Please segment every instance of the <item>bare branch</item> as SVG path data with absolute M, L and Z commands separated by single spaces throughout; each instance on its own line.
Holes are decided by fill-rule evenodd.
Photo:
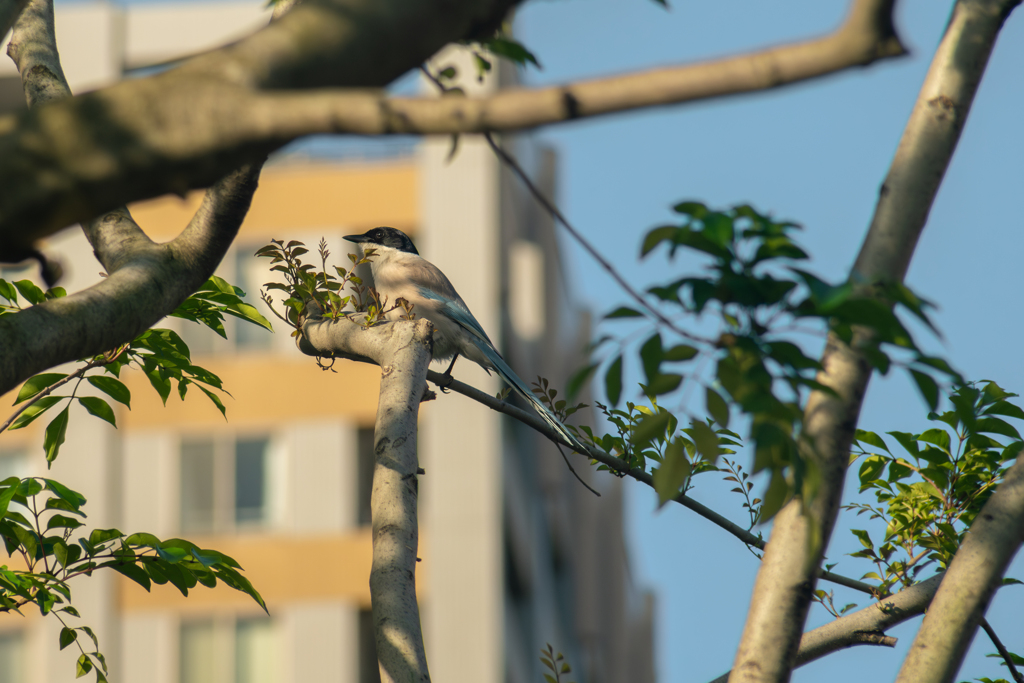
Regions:
M 303 323 L 298 345 L 307 354 L 354 358 L 381 365 L 382 376 L 375 434 L 375 464 L 371 502 L 373 537 L 373 564 L 370 581 L 377 649 L 382 681 L 428 681 L 414 581 L 418 539 L 417 514 L 417 411 L 424 390 L 431 356 L 432 325 L 426 320 L 387 322 L 365 328 L 355 318 L 323 319 L 314 305 Z
M 19 17 L 25 7 L 28 4 L 28 0 L 0 0 L 0 41 L 10 31 Z
M 946 579 L 938 590 L 897 678 L 897 683 L 908 683 L 912 681 L 953 681 L 992 596 L 999 585 L 1004 572 L 1024 540 L 1024 458 L 1018 458 L 976 518 L 946 573 Z
M 817 380 L 835 390 L 835 397 L 817 391 L 810 396 L 805 412 L 801 455 L 816 467 L 820 485 L 810 500 L 795 499 L 778 514 L 758 577 L 748 618 L 730 681 L 786 681 L 793 666 L 814 583 L 814 573 L 833 527 L 841 498 L 850 445 L 872 369 L 856 349 L 865 339 L 863 330 L 855 334 L 852 349 L 833 336 L 829 339 Z M 902 280 L 926 220 L 933 199 L 950 160 L 1002 21 L 1018 0 L 995 0 L 988 2 L 959 2 L 923 87 L 881 191 L 873 220 L 850 279 L 861 286 Z
M 71 91 L 63 72 L 56 46 L 53 7 L 51 0 L 32 0 L 25 8 L 15 25 L 8 47 L 8 53 L 21 75 L 28 105 L 32 107 L 70 97 Z
M 986 619 L 982 618 L 979 624 L 986 633 L 997 650 L 1008 668 L 1015 683 L 1024 683 L 1024 675 L 1017 669 L 1011 654 L 1001 641 L 995 631 Z
M 423 391 L 427 369 L 431 360 L 431 323 L 424 318 L 408 324 L 392 325 L 395 335 L 383 349 L 380 393 L 375 432 L 375 462 L 371 500 L 373 556 L 370 584 L 376 643 L 382 682 L 429 682 L 429 676 L 422 636 L 415 586 L 418 540 L 417 503 L 418 496 L 417 423 L 418 407 Z
M 252 162 L 297 137 L 314 133 L 437 133 L 515 130 L 629 109 L 706 99 L 793 83 L 903 53 L 891 22 L 892 0 L 855 0 L 845 24 L 827 37 L 733 58 L 591 81 L 568 86 L 507 91 L 486 99 L 445 98 L 390 99 L 381 91 L 266 92 L 259 89 L 383 85 L 422 62 L 446 43 L 466 37 L 507 10 L 512 0 L 454 3 L 442 14 L 426 1 L 407 3 L 358 0 L 312 0 L 295 8 L 279 21 L 235 45 L 193 58 L 169 73 L 122 83 L 26 118 L 0 120 L 0 183 L 9 189 L 0 205 L 0 237 L 14 239 L 14 225 L 32 240 L 134 200 L 205 186 L 243 163 Z
M 796 660 L 797 667 L 839 650 L 862 644 L 894 647 L 898 639 L 884 635 L 886 630 L 921 614 L 926 610 L 943 579 L 944 574 L 939 574 L 907 588 L 883 600 L 803 634 Z M 725 683 L 730 675 L 726 673 L 711 683 Z

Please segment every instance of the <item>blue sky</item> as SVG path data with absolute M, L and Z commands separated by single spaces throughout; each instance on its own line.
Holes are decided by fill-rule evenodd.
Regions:
M 799 238 L 812 255 L 811 270 L 832 281 L 845 277 L 868 226 L 878 190 L 953 4 L 931 0 L 900 1 L 896 22 L 912 56 L 772 92 L 556 126 L 539 133 L 560 153 L 560 205 L 574 223 L 632 281 L 642 286 L 694 267 L 695 262 L 635 259 L 645 230 L 672 218 L 668 207 L 682 199 L 698 199 L 719 207 L 743 202 L 806 226 Z M 1010 391 L 1024 391 L 1024 374 L 1018 349 L 1023 328 L 1017 294 L 1021 285 L 1022 217 L 1018 199 L 1024 174 L 1024 80 L 1024 17 L 1019 9 L 1005 25 L 908 275 L 908 285 L 939 306 L 934 318 L 944 339 L 919 339 L 973 379 L 994 379 Z M 517 36 L 538 55 L 544 70 L 524 74 L 529 84 L 551 83 L 730 54 L 826 32 L 841 22 L 847 3 L 834 0 L 675 2 L 669 12 L 649 0 L 536 0 L 523 6 L 516 19 Z M 639 580 L 659 593 L 657 654 L 660 680 L 675 683 L 708 680 L 728 670 L 740 634 L 758 561 L 735 540 L 686 510 L 672 505 L 657 513 L 651 491 L 634 484 L 627 499 L 634 565 Z M 862 647 L 836 654 L 796 671 L 794 681 L 892 680 L 920 622 L 919 618 L 890 632 L 900 639 L 896 650 Z M 873 379 L 859 426 L 875 431 L 921 431 L 927 427 L 925 406 L 904 375 Z M 625 296 L 586 254 L 567 239 L 563 242 L 579 300 L 600 312 L 625 302 Z M 1001 590 L 990 609 L 988 618 L 1011 650 L 1024 653 L 1024 629 L 1020 625 L 1024 586 Z M 865 526 L 843 514 L 828 555 L 841 572 L 857 576 L 871 569 L 844 555 L 858 547 L 848 528 Z M 693 496 L 738 521 L 744 519 L 736 495 L 706 474 Z M 1005 669 L 983 655 L 994 650 L 982 634 L 976 641 L 957 680 L 1005 676 Z M 863 596 L 836 589 L 836 601 L 866 603 Z M 809 625 L 825 624 L 829 615 L 816 608 Z M 1024 578 L 1024 562 L 1019 557 L 1008 575 Z

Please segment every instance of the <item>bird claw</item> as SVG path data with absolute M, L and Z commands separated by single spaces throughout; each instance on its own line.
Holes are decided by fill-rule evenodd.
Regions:
M 452 376 L 448 371 L 441 376 L 441 381 L 437 382 L 436 383 L 442 393 L 446 394 L 450 393 L 450 388 L 455 379 Z

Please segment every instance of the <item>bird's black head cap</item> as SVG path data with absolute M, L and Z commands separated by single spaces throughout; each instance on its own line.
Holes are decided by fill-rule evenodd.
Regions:
M 371 246 L 376 245 L 388 247 L 404 252 L 418 255 L 419 253 L 410 238 L 403 231 L 390 227 L 376 227 L 361 235 L 344 236 L 346 240 L 354 243 L 365 244 Z

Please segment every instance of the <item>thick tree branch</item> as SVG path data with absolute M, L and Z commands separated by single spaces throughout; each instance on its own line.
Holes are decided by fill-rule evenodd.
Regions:
M 359 358 L 382 366 L 381 385 L 375 432 L 375 464 L 371 502 L 373 537 L 373 563 L 370 581 L 377 649 L 383 681 L 429 681 L 422 639 L 414 581 L 418 541 L 417 510 L 417 416 L 431 358 L 431 324 L 425 319 L 407 322 L 390 322 L 366 328 L 350 318 L 331 320 L 320 318 L 315 311 L 303 323 L 298 347 L 308 354 Z
M 233 168 L 256 159 L 298 137 L 315 133 L 436 133 L 515 130 L 613 112 L 754 91 L 813 78 L 903 53 L 891 21 L 892 0 L 855 0 L 842 27 L 826 37 L 732 58 L 591 81 L 567 86 L 507 91 L 479 101 L 460 98 L 389 99 L 382 91 L 328 91 L 289 93 L 271 88 L 357 87 L 382 86 L 421 63 L 445 44 L 468 36 L 504 15 L 513 0 L 453 0 L 442 14 L 428 0 L 310 0 L 267 28 L 234 45 L 192 59 L 171 72 L 122 83 L 39 112 L 0 120 L 0 184 L 9 189 L 0 202 L 0 242 L 33 240 L 137 199 L 207 186 Z
M 943 579 L 943 574 L 938 574 L 922 582 L 909 587 L 879 602 L 873 602 L 867 607 L 803 634 L 795 666 L 801 666 L 836 651 L 856 645 L 878 645 L 894 647 L 898 639 L 885 635 L 886 630 L 925 612 Z M 725 683 L 729 678 L 728 672 L 711 683 Z
M 294 138 L 311 132 L 277 131 L 266 105 L 278 99 L 271 95 L 257 97 L 255 88 L 381 87 L 428 58 L 444 45 L 475 34 L 488 26 L 497 27 L 513 0 L 452 0 L 441 12 L 431 0 L 308 0 L 248 39 L 191 59 L 176 69 L 152 77 L 130 81 L 23 114 L 0 119 L 0 185 L 6 189 L 0 199 L 0 258 L 68 225 L 88 220 L 134 200 L 211 185 L 233 169 L 255 161 Z
M 197 214 L 179 237 L 166 245 L 156 245 L 144 235 L 123 206 L 85 225 L 84 231 L 109 276 L 103 282 L 67 298 L 48 301 L 0 320 L 0 394 L 7 391 L 29 376 L 57 364 L 97 355 L 127 342 L 169 313 L 211 275 L 231 243 L 247 211 L 260 171 L 259 165 L 239 169 L 219 181 L 207 193 Z M 47 0 L 33 0 L 19 18 L 8 51 L 21 72 L 30 106 L 35 108 L 69 98 L 70 93 L 61 68 L 54 33 L 52 4 Z
M 832 531 L 841 498 L 850 444 L 872 370 L 856 348 L 864 339 L 862 331 L 855 335 L 852 348 L 833 337 L 829 339 L 817 380 L 835 390 L 836 396 L 813 392 L 805 410 L 801 455 L 816 468 L 820 485 L 809 499 L 796 498 L 777 515 L 756 584 L 748 618 L 730 681 L 786 681 L 794 663 L 814 584 L 814 573 Z M 902 281 L 933 201 L 952 155 L 1002 21 L 1018 0 L 959 2 L 937 52 L 880 194 L 873 221 L 850 277 L 853 282 L 863 285 L 884 281 Z
M 996 590 L 1007 567 L 1024 540 L 1024 458 L 1018 458 L 992 496 L 979 513 L 946 572 L 946 578 L 938 590 L 897 678 L 896 683 L 953 681 L 992 596 Z
M 0 0 L 0 40 L 2 40 L 12 28 L 27 4 L 29 0 Z
M 53 5 L 49 0 L 31 0 L 24 9 L 15 25 L 7 51 L 21 75 L 28 106 L 33 107 L 71 97 L 71 91 L 62 69 L 56 45 Z

